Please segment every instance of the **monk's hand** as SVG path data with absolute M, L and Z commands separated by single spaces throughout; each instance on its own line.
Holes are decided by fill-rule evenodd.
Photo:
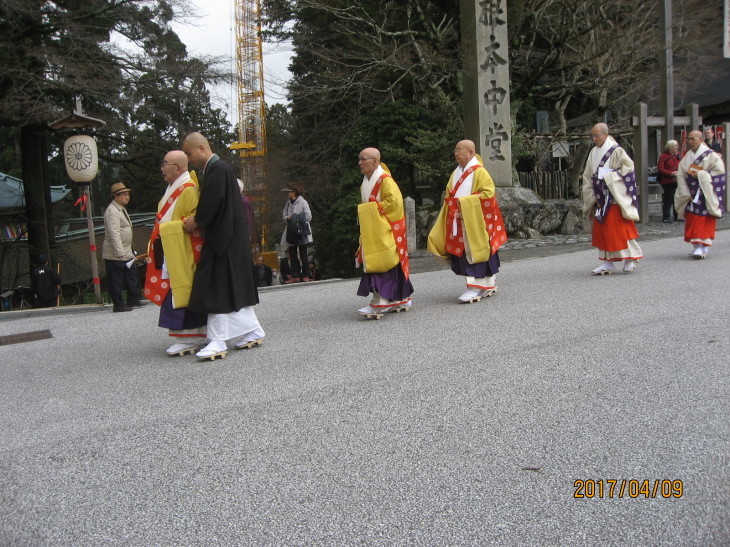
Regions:
M 189 217 L 184 220 L 184 230 L 188 233 L 193 233 L 198 227 L 198 225 L 193 216 Z
M 698 171 L 702 171 L 703 169 L 702 167 L 696 164 L 691 164 L 688 170 L 688 174 L 689 174 L 694 177 L 696 177 Z

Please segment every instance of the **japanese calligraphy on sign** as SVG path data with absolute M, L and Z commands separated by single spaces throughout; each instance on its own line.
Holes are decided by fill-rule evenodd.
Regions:
M 483 155 L 492 162 L 506 162 L 508 157 L 511 164 L 511 153 L 504 154 L 509 149 L 510 119 L 508 54 L 507 49 L 507 35 L 506 4 L 505 0 L 482 0 L 478 2 L 479 9 L 478 26 L 483 27 L 477 33 L 480 52 L 479 63 L 479 83 L 483 91 L 481 95 L 485 107 L 483 111 L 485 123 L 482 124 L 483 144 Z
M 512 186 L 510 91 L 507 23 L 507 0 L 460 0 L 460 12 L 462 23 L 462 45 L 464 53 L 464 94 L 465 126 L 467 137 L 474 140 L 486 166 L 497 186 Z

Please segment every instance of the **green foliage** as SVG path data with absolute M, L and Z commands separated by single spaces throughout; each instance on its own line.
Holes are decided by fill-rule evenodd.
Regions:
M 356 165 L 358 153 L 366 147 L 374 147 L 380 150 L 382 160 L 389 168 L 404 194 L 413 193 L 413 158 L 412 145 L 408 139 L 418 131 L 428 128 L 431 121 L 430 113 L 419 106 L 401 101 L 383 103 L 368 114 L 359 118 L 352 129 L 339 141 L 343 158 L 351 158 L 351 165 Z
M 16 178 L 22 179 L 22 171 L 20 167 L 19 131 L 13 128 L 3 129 L 0 128 L 0 171 Z
M 357 223 L 357 207 L 360 202 L 359 186 L 362 176 L 357 172 L 353 170 L 341 179 L 337 196 L 329 206 L 327 215 L 320 220 L 313 232 L 316 249 L 316 258 L 321 270 L 331 277 L 355 277 L 359 271 L 354 268 L 355 256 L 359 243 L 359 229 Z
M 429 127 L 417 130 L 408 139 L 412 146 L 411 151 L 412 162 L 417 174 L 416 182 L 421 196 L 438 199 L 442 193 L 449 175 L 454 167 L 454 160 L 453 151 L 456 143 L 464 137 L 463 112 L 462 104 L 458 97 L 442 92 L 434 95 L 431 103 L 433 122 Z
M 43 126 L 67 114 L 76 97 L 80 97 L 85 114 L 105 120 L 106 126 L 91 133 L 96 137 L 101 161 L 105 168 L 100 193 L 105 199 L 107 184 L 122 180 L 135 189 L 130 211 L 154 210 L 163 184 L 159 170 L 159 162 L 167 151 L 179 148 L 184 135 L 191 131 L 199 131 L 208 137 L 215 151 L 231 160 L 227 147 L 236 137 L 224 111 L 213 106 L 207 86 L 228 80 L 230 76 L 218 69 L 215 59 L 188 58 L 185 46 L 170 26 L 179 6 L 177 0 L 96 0 L 92 2 L 46 2 L 34 0 L 25 2 L 0 1 L 0 127 L 10 128 L 38 122 Z M 63 142 L 72 131 L 51 133 L 49 141 L 50 150 L 24 150 L 23 154 L 35 157 L 40 164 L 49 158 L 52 171 L 58 165 L 63 173 L 63 161 L 58 154 Z M 19 170 L 20 157 L 0 158 L 6 170 Z M 65 178 L 55 184 L 69 181 Z

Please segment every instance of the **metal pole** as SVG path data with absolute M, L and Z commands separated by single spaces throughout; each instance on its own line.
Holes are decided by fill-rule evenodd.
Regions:
M 639 207 L 640 223 L 645 224 L 649 222 L 648 193 L 648 138 L 647 134 L 648 128 L 647 122 L 648 114 L 648 108 L 646 103 L 638 103 L 635 107 L 634 115 L 639 119 L 634 129 L 634 154 L 635 170 L 639 193 Z
M 664 27 L 663 40 L 663 53 L 660 57 L 661 101 L 665 121 L 664 132 L 665 140 L 671 140 L 674 136 L 674 102 L 673 69 L 672 18 L 672 4 L 671 0 L 659 0 L 660 6 L 660 24 Z
M 728 159 L 730 159 L 730 122 L 726 122 L 722 125 L 725 127 L 725 132 L 723 133 L 722 146 L 722 160 L 725 165 L 725 174 L 727 179 L 727 169 Z M 730 211 L 728 208 L 727 198 L 730 194 L 727 190 L 727 183 L 725 186 L 725 212 Z
M 90 194 L 90 185 L 87 184 L 82 187 L 82 193 L 87 196 L 86 203 L 86 208 L 87 224 L 89 236 L 89 244 L 91 264 L 92 274 L 96 303 L 100 305 L 103 304 L 100 287 L 100 281 L 98 273 L 98 268 L 95 238 L 95 233 L 92 216 L 92 206 Z

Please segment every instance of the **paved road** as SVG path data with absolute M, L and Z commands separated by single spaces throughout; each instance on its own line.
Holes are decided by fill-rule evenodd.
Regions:
M 54 339 L 0 348 L 0 545 L 288 544 L 569 545 L 584 544 L 727 545 L 730 537 L 728 272 L 730 268 L 730 241 L 722 231 L 708 261 L 692 261 L 679 237 L 643 242 L 646 258 L 635 273 L 596 278 L 586 274 L 597 264 L 594 249 L 504 263 L 498 296 L 474 305 L 456 304 L 462 283 L 447 270 L 414 274 L 415 310 L 365 322 L 354 312 L 365 301 L 355 296 L 355 279 L 264 291 L 257 312 L 268 335 L 264 346 L 211 363 L 163 355 L 167 342 L 151 306 L 127 314 L 97 313 L 37 316 L 0 323 L 0 335 L 50 328 Z M 622 498 L 605 483 L 603 497 L 575 499 L 575 480 L 614 480 L 683 481 L 682 498 L 657 498 L 632 497 L 628 482 Z

